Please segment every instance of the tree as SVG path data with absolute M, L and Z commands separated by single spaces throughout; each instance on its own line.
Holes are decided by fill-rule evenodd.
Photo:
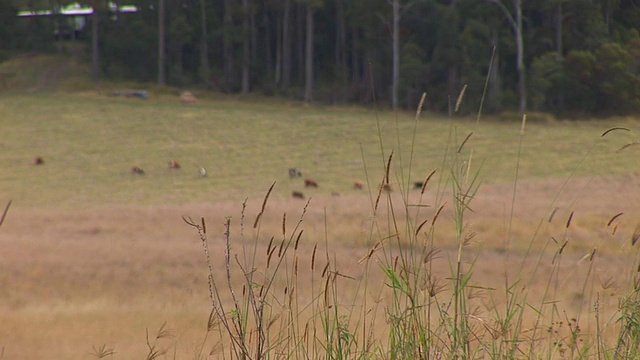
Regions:
M 249 0 L 242 0 L 242 12 L 243 10 L 242 30 L 243 52 L 242 69 L 241 92 L 246 95 L 250 90 L 250 76 L 251 54 L 251 43 L 250 20 L 250 15 Z
M 500 9 L 509 23 L 514 33 L 514 38 L 516 45 L 516 69 L 518 77 L 518 108 L 520 113 L 523 114 L 526 112 L 527 103 L 526 84 L 526 69 L 524 63 L 524 46 L 522 22 L 522 7 L 521 0 L 513 0 L 513 14 L 509 10 L 502 2 L 501 0 L 487 0 L 488 2 L 496 4 Z
M 392 8 L 392 22 L 391 26 L 392 48 L 392 88 L 391 92 L 392 102 L 392 108 L 394 109 L 398 108 L 399 103 L 398 96 L 398 91 L 400 80 L 400 76 L 401 56 L 400 51 L 401 47 L 400 40 L 400 23 L 402 15 L 400 10 L 405 10 L 409 7 L 416 4 L 416 2 L 411 2 L 406 5 L 402 6 L 400 0 L 388 0 L 388 1 Z
M 305 35 L 306 33 L 305 48 L 305 84 L 304 99 L 306 103 L 313 101 L 314 77 L 314 70 L 313 68 L 314 64 L 313 60 L 314 54 L 314 14 L 317 4 L 310 0 L 308 0 L 306 6 L 306 28 Z
M 99 34 L 99 24 L 100 10 L 101 8 L 99 0 L 93 0 L 92 30 L 92 78 L 94 81 L 98 81 L 100 77 L 100 58 L 99 43 L 100 39 Z
M 291 0 L 283 0 L 285 1 L 283 13 L 282 28 L 282 44 L 281 42 L 282 50 L 282 78 L 281 87 L 282 91 L 287 92 L 290 84 L 291 70 L 291 32 L 290 34 L 291 27 L 290 23 L 291 11 Z
M 165 13 L 170 13 L 171 15 L 166 21 L 166 56 L 167 82 L 176 85 L 182 85 L 187 84 L 195 79 L 199 61 L 196 56 L 186 56 L 187 52 L 195 54 L 197 48 L 196 43 L 197 25 L 189 21 L 195 14 L 195 10 L 190 3 L 185 4 L 180 1 L 169 0 L 166 5 Z
M 347 74 L 346 53 L 347 49 L 346 40 L 346 28 L 344 4 L 344 0 L 335 0 L 336 6 L 336 26 L 335 31 L 336 31 L 335 54 L 335 67 L 336 69 L 335 74 L 338 84 L 344 88 L 347 82 Z
M 234 82 L 234 58 L 233 45 L 234 41 L 232 36 L 234 32 L 232 0 L 224 0 L 223 25 L 223 66 L 224 82 L 223 89 L 226 91 L 230 91 Z
M 209 62 L 208 32 L 207 29 L 206 4 L 206 0 L 200 0 L 201 29 L 200 50 L 200 73 L 201 79 L 204 84 L 209 89 L 211 85 L 211 72 Z
M 17 41 L 15 35 L 20 31 L 17 22 L 18 18 L 16 16 L 17 9 L 9 2 L 0 2 L 0 21 L 3 25 L 0 29 L 0 51 L 16 48 L 21 41 Z M 4 54 L 0 54 L 0 62 L 4 60 L 3 57 Z
M 392 82 L 392 105 L 393 109 L 397 109 L 398 105 L 398 89 L 400 78 L 400 34 L 399 30 L 400 24 L 400 0 L 392 0 L 391 4 L 392 6 L 392 55 L 393 59 Z
M 158 9 L 159 7 L 158 14 L 158 81 L 157 79 L 158 85 L 164 86 L 166 83 L 165 65 L 166 61 L 166 39 L 165 28 L 166 30 L 165 16 L 166 0 L 159 0 Z

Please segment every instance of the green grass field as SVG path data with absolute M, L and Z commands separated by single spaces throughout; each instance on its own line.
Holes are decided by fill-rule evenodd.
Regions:
M 445 152 L 473 132 L 463 150 L 462 157 L 473 151 L 473 165 L 479 166 L 483 182 L 493 183 L 513 181 L 518 147 L 520 123 L 517 118 L 508 123 L 483 120 L 479 125 L 472 119 L 449 119 L 426 113 L 416 121 L 413 114 L 362 109 L 306 106 L 277 100 L 220 98 L 202 100 L 194 105 L 181 105 L 174 96 L 152 96 L 149 101 L 117 98 L 106 95 L 51 94 L 5 95 L 0 100 L 2 131 L 0 161 L 4 168 L 0 184 L 6 197 L 12 198 L 17 206 L 69 206 L 105 204 L 184 204 L 196 201 L 237 200 L 263 192 L 276 180 L 275 195 L 288 196 L 293 189 L 302 190 L 302 180 L 289 180 L 288 167 L 296 167 L 321 185 L 311 193 L 350 193 L 354 180 L 369 180 L 374 188 L 380 181 L 384 160 L 381 152 L 395 151 L 393 177 L 404 182 L 423 180 L 433 169 L 440 169 Z M 528 122 L 520 164 L 520 176 L 527 179 L 565 178 L 571 174 L 579 176 L 616 175 L 636 172 L 639 162 L 633 147 L 621 152 L 616 151 L 637 137 L 635 120 L 630 119 L 544 123 Z M 615 131 L 601 139 L 600 134 L 612 126 L 626 126 L 633 131 Z M 167 161 L 176 159 L 183 167 L 178 171 L 169 171 Z M 145 170 L 147 176 L 131 176 L 131 166 L 138 166 Z M 415 127 L 415 147 L 410 176 L 408 170 Z M 36 156 L 44 157 L 45 165 L 36 167 L 33 163 Z M 198 172 L 199 167 L 207 168 L 209 176 L 201 179 Z
M 216 339 L 226 335 L 205 331 L 210 308 L 206 262 L 197 235 L 183 221 L 182 216 L 207 217 L 214 275 L 225 277 L 223 219 L 232 216 L 233 254 L 243 254 L 248 243 L 264 254 L 272 235 L 278 241 L 301 235 L 300 247 L 283 263 L 284 278 L 277 278 L 270 315 L 286 341 L 272 345 L 292 344 L 290 358 L 323 354 L 322 344 L 332 343 L 318 334 L 309 350 L 296 347 L 306 324 L 347 339 L 367 336 L 366 325 L 380 348 L 362 358 L 406 358 L 416 351 L 395 346 L 390 331 L 406 331 L 395 338 L 424 335 L 414 322 L 426 321 L 408 311 L 428 307 L 437 318 L 430 327 L 434 358 L 451 358 L 455 352 L 501 345 L 491 353 L 494 358 L 526 358 L 534 348 L 545 352 L 543 358 L 594 358 L 596 345 L 614 349 L 620 308 L 632 287 L 637 261 L 633 240 L 640 205 L 636 203 L 639 159 L 635 145 L 620 149 L 638 139 L 638 119 L 563 121 L 528 121 L 522 138 L 520 120 L 448 118 L 423 111 L 417 121 L 414 114 L 351 107 L 309 106 L 277 99 L 203 95 L 196 104 L 181 104 L 171 89 L 152 91 L 149 101 L 109 96 L 113 85 L 103 84 L 99 92 L 6 92 L 0 95 L 0 202 L 14 201 L 0 232 L 0 286 L 6 290 L 0 296 L 0 359 L 87 359 L 103 344 L 117 353 L 103 356 L 108 359 L 141 358 L 152 352 L 154 332 L 166 321 L 175 337 L 157 339 L 169 359 L 231 358 L 229 347 L 221 351 Z M 478 196 L 449 195 L 452 172 L 460 179 L 468 168 L 480 171 Z M 394 153 L 389 176 L 394 192 L 382 195 L 379 210 L 372 210 L 390 151 Z M 418 273 L 436 277 L 445 285 L 435 303 L 425 292 Z M 409 302 L 393 284 L 405 276 L 416 281 L 403 290 L 426 302 L 416 307 L 403 307 Z M 473 281 L 466 285 L 455 284 L 456 253 Z M 293 190 L 312 198 L 300 229 L 293 230 L 306 203 L 290 196 Z M 276 183 L 258 227 L 252 227 L 267 189 Z M 418 260 L 426 242 L 442 251 L 438 259 Z M 423 197 L 412 182 L 422 180 L 435 169 L 436 173 Z M 283 305 L 295 285 L 296 305 L 279 312 L 276 305 Z M 505 269 L 513 270 L 513 292 L 504 293 Z M 363 340 L 353 346 L 344 358 L 356 358 L 365 347 Z M 264 255 L 250 264 L 267 277 Z M 303 178 L 289 179 L 290 166 L 302 170 Z M 461 346 L 450 334 L 471 337 L 478 336 Z M 319 188 L 303 188 L 306 176 L 318 182 Z M 567 325 L 573 316 L 580 321 L 582 333 Z M 591 309 L 597 297 L 601 308 L 597 322 Z M 363 191 L 352 188 L 355 179 L 369 184 Z M 460 199 L 474 200 L 468 209 L 456 207 Z M 440 204 L 444 206 L 437 227 L 431 227 Z M 457 288 L 468 296 L 468 304 L 454 296 Z M 431 308 L 437 302 L 449 303 L 452 310 Z M 143 168 L 145 176 L 130 174 L 133 165 Z M 182 169 L 168 169 L 167 162 L 175 158 Z M 322 258 L 313 268 L 316 243 Z M 629 129 L 600 136 L 615 126 Z M 507 356 L 512 346 L 519 343 L 517 356 Z M 244 279 L 233 277 L 239 294 Z M 199 167 L 208 169 L 208 177 L 199 176 Z M 45 164 L 34 165 L 35 157 L 42 156 Z M 599 257 L 585 261 L 595 248 Z M 246 213 L 241 213 L 243 200 L 248 198 Z M 372 263 L 357 261 L 370 254 Z M 533 310 L 520 316 L 517 308 Z M 405 206 L 422 202 L 430 207 Z M 512 294 L 518 307 L 507 301 Z M 421 233 L 416 226 L 426 219 Z M 228 292 L 221 299 L 232 302 Z

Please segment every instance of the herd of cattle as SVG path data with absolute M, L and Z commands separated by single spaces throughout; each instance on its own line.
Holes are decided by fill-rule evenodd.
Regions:
M 301 178 L 303 173 L 296 168 L 289 168 L 289 179 Z M 304 188 L 318 188 L 318 183 L 314 180 L 310 178 L 304 178 Z M 354 180 L 352 186 L 353 190 L 364 190 L 365 186 L 364 182 L 360 180 Z M 300 191 L 292 191 L 292 197 L 302 199 L 306 198 L 305 197 L 304 193 Z M 391 192 L 392 188 L 390 184 L 384 184 L 380 186 L 382 191 Z M 414 182 L 414 188 L 419 189 L 423 187 L 424 182 L 420 181 L 421 182 Z M 332 195 L 337 196 L 340 194 L 333 191 Z
M 302 172 L 296 168 L 291 167 L 288 171 L 290 179 L 302 178 Z M 318 188 L 319 186 L 315 180 L 308 177 L 304 179 L 304 188 Z M 145 175 L 145 171 L 139 166 L 132 166 L 129 172 L 134 175 Z M 181 165 L 175 160 L 173 159 L 167 162 L 167 168 L 175 170 L 181 169 Z M 358 180 L 354 180 L 352 186 L 354 190 L 363 190 L 365 187 L 365 182 Z M 300 191 L 292 191 L 292 198 L 305 199 L 304 193 Z M 44 161 L 43 157 L 37 156 L 34 160 L 34 165 L 43 165 Z M 392 190 L 391 185 L 387 184 L 381 185 L 383 191 L 391 192 Z M 199 172 L 202 177 L 207 177 L 207 170 L 204 168 L 200 168 Z M 422 188 L 425 182 L 414 182 L 414 188 Z M 337 193 L 333 193 L 333 195 L 340 195 Z

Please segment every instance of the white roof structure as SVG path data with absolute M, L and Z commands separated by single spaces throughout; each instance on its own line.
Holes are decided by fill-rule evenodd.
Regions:
M 53 10 L 44 10 L 30 11 L 32 10 L 19 11 L 17 15 L 21 17 L 46 16 L 58 15 L 67 16 L 84 16 L 93 14 L 93 8 L 89 6 L 83 6 L 78 3 L 72 3 L 59 9 Z M 108 4 L 109 11 L 115 13 L 133 13 L 138 11 L 137 7 L 133 5 L 124 5 L 118 6 L 110 1 Z

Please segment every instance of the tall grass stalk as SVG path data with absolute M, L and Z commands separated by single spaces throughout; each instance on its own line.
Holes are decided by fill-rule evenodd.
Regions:
M 244 203 L 241 222 L 242 262 L 234 255 L 232 219 L 226 218 L 222 231 L 225 244 L 225 287 L 220 285 L 212 269 L 205 221 L 184 220 L 199 233 L 209 270 L 209 285 L 212 308 L 207 331 L 221 335 L 222 353 L 236 359 L 294 358 L 357 359 L 481 359 L 558 358 L 581 359 L 627 359 L 639 356 L 640 326 L 640 269 L 633 273 L 629 293 L 622 298 L 616 317 L 607 319 L 603 316 L 600 293 L 597 289 L 598 244 L 576 264 L 566 259 L 577 215 L 573 210 L 559 232 L 555 233 L 558 193 L 553 200 L 548 220 L 540 218 L 523 251 L 520 266 L 514 266 L 511 256 L 516 238 L 514 227 L 518 203 L 521 161 L 525 147 L 526 114 L 522 117 L 511 193 L 505 219 L 505 230 L 502 245 L 503 272 L 498 288 L 475 283 L 474 272 L 482 253 L 471 247 L 479 237 L 469 219 L 469 215 L 483 210 L 474 204 L 480 190 L 482 162 L 477 160 L 473 147 L 474 130 L 459 138 L 457 127 L 452 125 L 440 167 L 425 175 L 419 188 L 410 194 L 418 121 L 425 96 L 423 96 L 415 116 L 414 134 L 406 148 L 396 122 L 396 148 L 386 151 L 379 118 L 375 115 L 383 162 L 380 171 L 372 171 L 363 157 L 371 210 L 366 237 L 367 249 L 349 271 L 340 268 L 338 259 L 331 252 L 331 224 L 324 208 L 324 241 L 314 243 L 311 253 L 300 252 L 298 245 L 304 237 L 304 218 L 311 201 L 307 201 L 295 226 L 288 226 L 289 214 L 282 214 L 281 233 L 262 234 L 261 226 L 273 184 L 264 199 L 254 222 L 254 239 L 244 239 Z M 580 278 L 576 307 L 571 307 L 570 299 L 560 299 L 561 288 L 573 277 Z M 309 294 L 301 294 L 300 258 L 309 258 Z M 436 245 L 443 231 L 454 234 L 455 244 Z M 605 329 L 615 325 L 619 331 L 613 344 L 605 335 Z M 444 277 L 438 270 L 441 257 L 449 263 L 449 277 Z M 532 283 L 543 281 L 539 294 L 531 294 Z M 594 322 L 596 334 L 586 333 L 582 327 Z M 631 247 L 640 240 L 640 230 L 632 235 Z M 384 284 L 371 283 L 378 270 Z M 408 148 L 409 157 L 406 170 L 402 156 Z M 542 231 L 553 232 L 539 244 Z M 400 196 L 393 196 L 393 185 L 398 185 Z M 585 262 L 586 268 L 581 279 L 579 272 Z M 456 103 L 457 110 L 462 100 L 463 90 Z M 568 183 L 566 179 L 559 192 L 564 191 Z M 244 247 L 245 241 L 252 242 L 252 247 Z M 609 220 L 609 227 L 619 214 Z M 264 259 L 257 255 L 264 250 Z

